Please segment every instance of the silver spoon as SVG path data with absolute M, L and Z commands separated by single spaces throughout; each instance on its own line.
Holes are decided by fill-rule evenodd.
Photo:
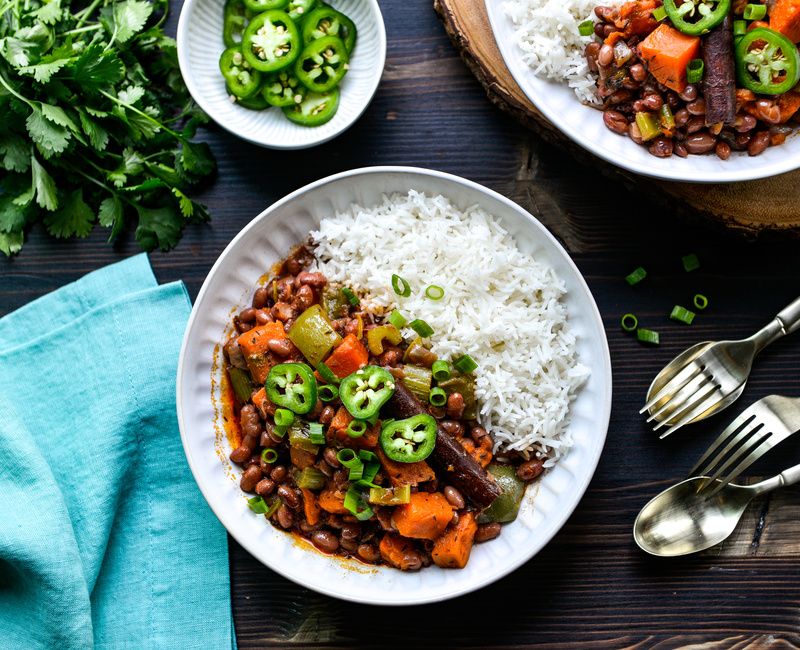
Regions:
M 771 478 L 749 486 L 729 484 L 712 496 L 706 496 L 708 492 L 698 493 L 707 477 L 695 477 L 687 479 L 667 489 L 652 499 L 641 511 L 635 520 L 633 532 L 634 539 L 640 548 L 650 554 L 663 557 L 681 556 L 705 550 L 723 541 L 732 533 L 746 508 L 752 499 L 781 487 L 791 485 L 800 481 L 800 465 L 796 465 Z
M 755 356 L 772 342 L 800 328 L 800 298 L 797 298 L 764 327 L 752 336 L 742 340 L 699 343 L 689 348 L 674 359 L 656 376 L 648 390 L 645 405 L 639 413 L 649 412 L 648 422 L 656 421 L 655 430 L 668 427 L 659 437 L 663 438 L 689 423 L 696 422 L 722 410 L 734 402 L 743 393 Z

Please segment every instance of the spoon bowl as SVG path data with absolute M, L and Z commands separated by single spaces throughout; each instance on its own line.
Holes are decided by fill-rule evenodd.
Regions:
M 705 485 L 707 477 L 693 477 L 674 485 L 653 498 L 640 512 L 634 524 L 634 539 L 640 548 L 650 554 L 663 557 L 682 556 L 707 549 L 723 541 L 733 532 L 747 506 L 757 493 L 750 487 L 730 484 L 711 497 L 697 491 Z

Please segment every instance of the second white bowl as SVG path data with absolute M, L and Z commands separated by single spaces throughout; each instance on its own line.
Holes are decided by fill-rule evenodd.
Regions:
M 386 35 L 383 20 L 377 0 L 332 0 L 329 4 L 352 19 L 358 31 L 357 41 L 350 62 L 350 69 L 340 85 L 341 97 L 337 114 L 328 123 L 315 127 L 304 127 L 290 122 L 278 107 L 256 112 L 231 102 L 219 69 L 219 59 L 223 51 L 223 0 L 186 0 L 181 11 L 177 32 L 178 59 L 183 78 L 192 96 L 201 108 L 218 124 L 235 135 L 256 144 L 273 149 L 303 149 L 323 143 L 341 134 L 359 118 L 371 101 L 377 89 L 383 71 L 386 54 Z

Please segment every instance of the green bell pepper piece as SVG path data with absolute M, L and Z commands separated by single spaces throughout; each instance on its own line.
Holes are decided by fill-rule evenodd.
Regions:
M 228 374 L 232 388 L 239 402 L 244 403 L 248 402 L 251 397 L 253 389 L 253 384 L 249 374 L 245 371 L 239 368 L 233 367 L 228 368 Z
M 478 523 L 498 522 L 503 523 L 513 521 L 517 516 L 525 490 L 525 484 L 517 477 L 515 467 L 493 463 L 487 467 L 487 471 L 494 477 L 496 482 L 501 489 L 501 494 L 493 501 L 491 505 L 478 516 Z
M 328 354 L 334 346 L 339 344 L 342 340 L 340 335 L 336 333 L 322 308 L 319 304 L 315 304 L 304 311 L 297 319 L 288 332 L 288 337 L 301 352 L 311 365 L 316 367 Z

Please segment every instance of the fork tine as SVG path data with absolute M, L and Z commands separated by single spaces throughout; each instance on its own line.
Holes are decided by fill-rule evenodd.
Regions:
M 749 413 L 750 409 L 748 409 L 739 416 L 727 427 L 723 431 L 690 471 L 688 477 L 707 475 L 721 458 L 725 454 L 739 441 L 743 440 L 746 434 L 740 431 L 755 418 L 755 414 Z M 727 440 L 728 443 L 715 459 L 704 466 L 705 461 L 713 454 L 725 445 Z
M 693 360 L 682 369 L 649 400 L 639 412 L 641 414 L 650 409 L 661 400 L 679 390 L 689 381 L 702 371 L 702 367 Z
M 742 443 L 740 447 L 733 452 L 729 458 L 720 466 L 713 473 L 700 487 L 700 491 L 708 484 L 720 477 L 729 467 L 742 458 L 747 458 L 759 445 L 770 437 L 772 433 L 766 433 L 762 431 L 764 424 L 761 422 L 756 422 L 744 435 L 736 436 Z M 727 450 L 725 450 L 715 460 L 716 463 L 723 458 Z M 714 469 L 714 465 L 712 464 L 704 474 L 710 473 Z M 733 442 L 729 447 L 733 448 Z
M 684 385 L 679 391 L 675 393 L 658 409 L 649 416 L 647 420 L 648 423 L 656 419 L 660 415 L 670 411 L 673 413 L 677 412 L 682 408 L 686 401 L 706 384 L 711 381 L 711 378 L 701 373 Z M 664 419 L 671 419 L 667 415 Z
M 772 433 L 767 433 L 761 439 L 761 443 L 755 448 L 751 450 L 748 456 L 743 459 L 741 463 L 734 468 L 721 482 L 716 485 L 712 491 L 708 493 L 708 498 L 714 495 L 736 478 L 746 469 L 767 452 L 773 445 L 771 439 Z
M 663 420 L 653 427 L 655 432 L 661 428 L 667 426 L 669 422 L 677 418 L 679 419 L 673 424 L 659 438 L 663 438 L 672 433 L 691 421 L 696 416 L 712 406 L 722 398 L 717 384 L 711 382 L 706 389 L 695 394 L 696 395 L 677 411 L 671 414 L 670 418 Z

